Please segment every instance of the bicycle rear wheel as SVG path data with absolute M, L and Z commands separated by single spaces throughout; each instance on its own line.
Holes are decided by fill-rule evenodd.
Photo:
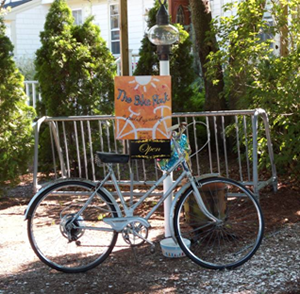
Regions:
M 100 191 L 93 199 L 82 213 L 73 223 L 73 227 L 67 226 L 73 221 L 75 214 L 85 205 L 95 186 L 89 183 L 77 180 L 67 180 L 50 186 L 40 195 L 30 208 L 27 228 L 29 240 L 32 247 L 37 256 L 47 265 L 59 271 L 70 273 L 84 272 L 95 267 L 105 260 L 111 252 L 116 243 L 118 234 L 110 229 L 110 226 L 103 222 L 103 217 L 117 217 L 116 209 L 105 194 Z M 97 230 L 97 228 L 102 228 L 102 230 Z
M 259 204 L 248 189 L 244 186 L 232 180 L 223 178 L 209 178 L 199 181 L 197 187 L 202 198 L 208 210 L 221 221 L 218 224 L 207 218 L 200 209 L 196 201 L 192 187 L 188 189 L 179 200 L 175 208 L 174 219 L 174 231 L 179 244 L 182 249 L 188 257 L 201 266 L 212 269 L 232 269 L 241 265 L 251 258 L 258 248 L 263 237 L 264 225 L 263 216 Z M 189 239 L 191 244 L 189 249 L 183 239 Z

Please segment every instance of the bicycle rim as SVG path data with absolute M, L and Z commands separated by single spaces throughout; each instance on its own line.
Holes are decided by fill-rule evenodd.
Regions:
M 103 218 L 117 216 L 115 209 L 113 204 L 108 202 L 107 196 L 98 194 L 79 217 L 74 222 L 77 228 L 67 229 L 67 225 L 73 217 L 83 206 L 91 194 L 94 186 L 85 182 L 75 181 L 66 181 L 66 182 L 55 184 L 44 191 L 37 200 L 30 214 L 28 222 L 28 234 L 31 245 L 37 255 L 44 263 L 57 270 L 70 273 L 83 272 L 88 270 L 98 265 L 106 259 L 112 250 L 117 240 L 117 233 L 112 231 L 96 230 L 94 228 L 103 228 L 110 229 L 110 226 L 103 222 Z
M 219 224 L 214 223 L 203 214 L 196 201 L 192 188 L 186 191 L 177 204 L 174 216 L 174 226 L 175 234 L 179 244 L 187 256 L 201 266 L 212 269 L 232 269 L 241 265 L 251 258 L 258 248 L 262 240 L 264 224 L 262 213 L 259 204 L 247 188 L 232 180 L 220 178 L 210 178 L 198 182 L 198 189 L 203 200 L 208 210 L 221 221 Z M 189 249 L 183 241 L 183 237 L 192 241 Z

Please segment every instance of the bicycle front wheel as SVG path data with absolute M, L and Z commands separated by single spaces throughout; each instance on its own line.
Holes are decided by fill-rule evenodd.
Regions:
M 76 180 L 68 180 L 54 184 L 45 189 L 30 209 L 29 213 L 27 230 L 30 243 L 37 256 L 45 263 L 49 266 L 59 271 L 70 273 L 84 272 L 95 267 L 105 260 L 111 252 L 117 240 L 117 233 L 112 230 L 109 225 L 103 222 L 103 217 L 117 217 L 116 209 L 105 194 L 100 191 L 95 196 L 80 215 L 75 220 L 74 215 L 84 206 L 94 190 L 94 185 L 87 182 Z
M 198 181 L 197 188 L 209 212 L 219 219 L 219 222 L 214 222 L 206 217 L 198 206 L 192 187 L 188 189 L 179 200 L 175 208 L 174 219 L 174 229 L 176 237 L 180 246 L 186 255 L 196 263 L 206 268 L 215 269 L 232 269 L 241 265 L 251 258 L 258 248 L 261 242 L 263 235 L 264 225 L 263 216 L 259 204 L 248 189 L 244 186 L 232 180 L 223 178 L 209 178 Z M 189 248 L 183 240 L 183 239 L 191 240 Z

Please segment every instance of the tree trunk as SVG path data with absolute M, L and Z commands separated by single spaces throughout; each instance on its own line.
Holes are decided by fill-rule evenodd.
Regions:
M 215 36 L 211 36 L 208 40 L 207 33 L 211 33 L 210 23 L 212 18 L 209 1 L 203 0 L 190 0 L 190 4 L 192 19 L 192 23 L 194 28 L 197 47 L 201 65 L 203 75 L 205 90 L 205 110 L 211 111 L 214 110 L 221 110 L 226 109 L 226 104 L 225 99 L 223 93 L 224 83 L 222 70 L 221 65 L 218 65 L 218 74 L 217 78 L 219 81 L 219 83 L 214 85 L 211 81 L 206 78 L 206 69 L 205 65 L 207 61 L 207 57 L 210 52 L 216 52 L 218 49 L 218 47 Z
M 280 54 L 283 58 L 284 57 L 288 56 L 288 46 L 289 48 L 288 39 L 288 5 L 286 4 L 281 3 L 280 5 L 281 5 L 283 12 L 283 23 L 281 28 L 280 29 Z

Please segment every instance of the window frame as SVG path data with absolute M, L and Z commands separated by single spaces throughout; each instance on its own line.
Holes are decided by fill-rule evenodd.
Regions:
M 75 8 L 77 9 L 72 9 L 72 15 L 74 18 L 74 23 L 77 25 L 82 25 L 83 23 L 83 10 L 80 8 Z M 78 13 L 79 11 L 81 15 L 81 23 L 79 23 L 78 24 L 77 19 L 78 21 L 77 16 L 74 15 L 74 13 Z
M 119 4 L 116 2 L 109 4 L 109 31 L 110 49 L 111 51 L 114 56 L 120 56 L 120 47 L 121 43 L 120 36 L 120 17 Z M 113 17 L 116 17 L 117 19 L 117 23 L 118 23 L 117 27 L 112 27 Z M 117 14 L 112 14 L 112 6 L 116 6 L 117 8 Z M 113 44 L 119 44 L 117 52 L 112 52 L 114 51 L 113 47 L 114 48 Z M 117 32 L 118 38 L 114 39 L 113 37 L 113 33 L 116 32 Z

